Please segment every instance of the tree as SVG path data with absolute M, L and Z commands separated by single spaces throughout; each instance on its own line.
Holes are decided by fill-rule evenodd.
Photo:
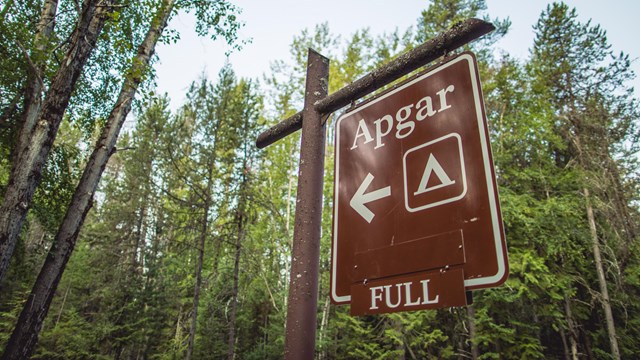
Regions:
M 630 197 L 624 186 L 624 174 L 631 168 L 624 168 L 627 156 L 637 151 L 634 146 L 630 151 L 625 151 L 625 143 L 637 137 L 637 129 L 634 124 L 639 115 L 636 101 L 631 98 L 631 93 L 624 84 L 632 76 L 628 55 L 614 55 L 607 42 L 606 34 L 600 27 L 578 23 L 576 10 L 565 5 L 555 3 L 548 6 L 535 26 L 536 37 L 532 53 L 531 67 L 537 93 L 550 103 L 555 121 L 555 130 L 564 138 L 565 146 L 555 149 L 555 159 L 557 166 L 575 168 L 582 176 L 577 189 L 582 195 L 599 289 L 597 297 L 602 306 L 612 355 L 616 358 L 621 358 L 611 299 L 602 252 L 602 247 L 611 247 L 617 250 L 609 254 L 609 259 L 618 269 L 624 269 L 629 257 L 628 248 L 636 239 L 636 226 L 631 218 Z M 622 233 L 612 234 L 606 229 L 621 228 Z M 599 208 L 598 203 L 611 205 Z
M 227 66 L 221 70 L 218 83 L 212 84 L 205 78 L 193 83 L 188 93 L 188 102 L 169 126 L 172 131 L 172 135 L 165 138 L 163 147 L 168 169 L 173 174 L 172 180 L 164 185 L 167 193 L 178 209 L 194 209 L 194 213 L 186 216 L 184 220 L 192 224 L 195 231 L 191 234 L 187 234 L 185 241 L 194 241 L 195 258 L 192 262 L 194 266 L 193 272 L 192 297 L 186 349 L 186 357 L 191 359 L 195 350 L 197 330 L 202 294 L 206 288 L 203 283 L 207 273 L 205 266 L 210 254 L 213 253 L 212 272 L 216 273 L 221 254 L 223 238 L 218 229 L 223 221 L 226 201 L 232 201 L 227 198 L 230 189 L 232 172 L 228 170 L 234 164 L 234 149 L 237 142 L 237 130 L 236 123 L 243 120 L 233 112 L 238 100 L 233 98 L 233 91 L 236 81 L 234 72 Z M 213 251 L 207 250 L 211 242 L 215 242 Z
M 292 211 L 295 205 L 299 137 L 294 134 L 261 151 L 252 146 L 259 129 L 294 114 L 301 106 L 307 48 L 312 47 L 331 57 L 330 90 L 337 90 L 427 37 L 446 29 L 461 17 L 484 17 L 484 1 L 437 1 L 426 7 L 415 27 L 373 37 L 365 28 L 345 38 L 336 37 L 324 23 L 293 38 L 289 60 L 276 62 L 263 87 L 255 81 L 237 78 L 228 63 L 214 81 L 196 78 L 179 110 L 171 114 L 167 97 L 157 97 L 145 87 L 151 83 L 153 58 L 141 72 L 131 70 L 139 47 L 163 2 L 151 1 L 114 8 L 77 82 L 44 170 L 0 296 L 0 343 L 6 344 L 25 304 L 36 309 L 41 305 L 27 298 L 33 277 L 65 215 L 81 219 L 84 205 L 66 209 L 84 164 L 100 164 L 92 150 L 111 147 L 105 129 L 117 129 L 120 120 L 109 116 L 120 91 L 142 74 L 135 125 L 125 130 L 110 153 L 77 240 L 58 236 L 50 256 L 63 259 L 57 252 L 65 248 L 74 250 L 60 276 L 32 358 L 63 359 L 109 358 L 124 359 L 226 358 L 231 359 L 277 359 L 282 357 L 291 247 Z M 489 46 L 496 37 L 470 44 L 478 56 L 510 261 L 510 276 L 504 286 L 474 292 L 474 307 L 358 317 L 351 317 L 347 306 L 333 306 L 329 300 L 333 144 L 329 117 L 322 226 L 316 358 L 445 359 L 612 358 L 593 240 L 597 239 L 620 358 L 633 358 L 640 350 L 640 260 L 637 237 L 638 189 L 636 146 L 638 106 L 624 84 L 629 75 L 625 58 L 610 52 L 603 35 L 556 3 L 542 13 L 530 59 L 517 60 L 506 55 L 496 56 Z M 60 2 L 43 58 L 39 58 L 34 35 L 43 10 L 43 0 L 5 1 L 0 6 L 0 38 L 24 47 L 11 47 L 0 61 L 0 121 L 0 170 L 0 181 L 7 181 L 23 113 L 29 65 L 42 60 L 45 93 L 59 66 L 52 53 L 62 58 L 78 17 L 74 2 Z M 198 11 L 205 2 L 175 2 L 174 9 L 192 10 L 220 36 L 236 11 L 227 3 L 217 2 L 223 8 Z M 177 34 L 165 32 L 159 41 L 172 41 Z M 92 190 L 84 181 L 78 192 Z M 92 132 L 95 146 L 86 145 Z
M 141 44 L 122 85 L 122 89 L 110 114 L 100 137 L 85 169 L 54 242 L 23 311 L 3 355 L 6 359 L 28 356 L 34 349 L 37 337 L 60 279 L 73 250 L 79 231 L 92 204 L 93 198 L 101 176 L 108 160 L 113 153 L 120 130 L 131 107 L 135 93 L 147 70 L 156 44 L 174 9 L 175 1 L 167 0 L 160 3 L 156 15 L 152 20 L 146 37 Z
M 33 92 L 39 89 L 42 79 L 38 79 L 41 67 L 36 66 L 32 76 L 35 82 L 32 90 L 27 96 L 27 117 L 24 121 L 13 158 L 12 168 L 0 210 L 0 283 L 4 279 L 10 259 L 37 185 L 42 175 L 42 169 L 58 131 L 59 127 L 77 81 L 88 58 L 93 50 L 104 25 L 115 4 L 115 0 L 104 2 L 93 0 L 85 0 L 77 24 L 69 40 L 69 46 L 61 65 L 52 80 L 42 103 L 39 107 L 39 95 Z M 56 1 L 45 1 L 40 24 L 51 24 L 50 20 L 55 12 Z M 49 30 L 49 26 L 44 26 L 36 35 L 39 43 Z M 34 113 L 38 113 L 34 118 L 30 115 Z
M 421 16 L 418 20 L 414 43 L 419 44 L 433 38 L 441 32 L 449 28 L 454 24 L 468 18 L 481 17 L 485 20 L 493 23 L 496 28 L 495 31 L 485 36 L 476 43 L 466 46 L 473 49 L 477 52 L 477 56 L 483 61 L 490 61 L 492 56 L 490 52 L 490 46 L 507 33 L 510 25 L 510 19 L 501 20 L 497 18 L 491 19 L 488 15 L 484 14 L 487 9 L 486 4 L 484 0 L 436 0 L 430 4 L 428 8 L 422 12 Z
M 41 327 L 60 279 L 73 250 L 79 231 L 92 204 L 92 199 L 105 166 L 114 149 L 118 135 L 126 116 L 130 110 L 134 95 L 145 71 L 148 66 L 154 48 L 173 10 L 173 1 L 169 0 L 161 6 L 156 17 L 152 22 L 147 37 L 138 50 L 138 56 L 134 59 L 129 76 L 126 77 L 122 90 L 107 122 L 103 133 L 91 157 L 74 195 L 71 203 L 38 278 L 12 335 L 3 354 L 5 359 L 28 357 L 33 352 Z

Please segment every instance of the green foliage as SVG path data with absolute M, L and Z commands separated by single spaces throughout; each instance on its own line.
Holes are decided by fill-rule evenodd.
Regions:
M 430 3 L 412 29 L 374 36 L 365 28 L 344 39 L 334 35 L 324 23 L 293 38 L 289 59 L 276 61 L 264 84 L 237 78 L 230 64 L 223 66 L 214 82 L 203 77 L 194 81 L 180 110 L 170 113 L 167 98 L 148 95 L 136 116 L 136 124 L 121 141 L 106 170 L 101 188 L 44 326 L 36 358 L 123 358 L 182 359 L 187 351 L 199 252 L 204 252 L 193 358 L 227 358 L 230 332 L 234 328 L 233 350 L 237 359 L 282 359 L 298 168 L 299 134 L 294 134 L 261 151 L 252 145 L 259 131 L 301 110 L 308 47 L 331 58 L 329 91 L 340 89 L 388 60 L 467 17 L 488 17 L 484 1 L 441 0 Z M 478 53 L 510 262 L 510 277 L 502 287 L 475 291 L 473 307 L 358 317 L 349 316 L 348 306 L 334 306 L 328 302 L 333 190 L 333 118 L 328 118 L 321 244 L 317 350 L 318 359 L 469 359 L 476 350 L 480 359 L 541 359 L 570 357 L 573 346 L 580 357 L 611 358 L 583 190 L 589 188 L 622 357 L 631 359 L 639 353 L 640 319 L 640 261 L 637 237 L 638 205 L 637 131 L 638 104 L 625 84 L 632 77 L 626 55 L 612 53 L 603 29 L 577 20 L 577 12 L 562 4 L 552 4 L 540 15 L 530 59 L 494 58 L 491 43 L 507 30 L 509 21 L 494 20 L 500 31 L 473 46 Z M 141 35 L 138 24 L 159 5 L 157 1 L 144 1 L 115 12 L 85 80 L 97 79 L 77 92 L 73 113 L 56 144 L 28 231 L 16 251 L 19 256 L 0 297 L 0 343 L 6 341 L 42 256 L 81 167 L 84 143 L 95 127 L 96 116 L 104 109 L 94 104 L 109 98 Z M 178 1 L 179 10 L 195 11 L 200 35 L 213 34 L 234 42 L 238 24 L 234 5 L 213 1 Z M 39 3 L 14 1 L 0 25 L 2 39 L 17 39 L 31 49 L 30 31 L 37 20 Z M 7 94 L 20 94 L 27 66 L 16 48 L 0 61 L 0 90 Z M 0 126 L 0 153 L 9 155 L 17 113 L 6 95 L 0 103 L 8 128 Z M 61 17 L 55 39 L 61 39 L 72 29 L 73 11 Z M 0 179 L 5 179 L 11 162 L 0 156 Z M 164 39 L 175 42 L 176 33 Z
M 92 325 L 76 312 L 67 311 L 64 319 L 59 319 L 53 329 L 44 333 L 39 342 L 39 351 L 31 358 L 36 359 L 109 359 L 109 357 L 99 355 L 98 350 L 95 346 L 97 343 L 94 338 L 95 332 Z
M 9 299 L 3 298 L 2 309 L 0 313 L 0 347 L 4 348 L 5 344 L 9 339 L 11 332 L 17 321 L 25 299 L 28 294 L 28 289 L 21 289 L 21 291 L 13 291 L 13 298 Z
M 422 12 L 421 16 L 418 20 L 417 29 L 415 36 L 415 42 L 419 44 L 428 40 L 448 29 L 455 24 L 469 18 L 482 18 L 493 23 L 496 29 L 493 33 L 489 34 L 479 41 L 480 46 L 470 45 L 477 51 L 480 58 L 485 59 L 491 58 L 487 51 L 489 46 L 506 34 L 510 25 L 510 20 L 491 19 L 488 15 L 483 14 L 487 8 L 484 0 L 436 0 L 431 3 L 427 9 Z

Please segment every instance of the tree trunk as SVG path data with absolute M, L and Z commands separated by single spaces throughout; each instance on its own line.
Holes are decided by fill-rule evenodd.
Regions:
M 174 0 L 168 0 L 153 21 L 143 42 L 138 49 L 138 53 L 132 64 L 131 76 L 126 78 L 117 101 L 108 118 L 100 138 L 88 162 L 81 179 L 74 193 L 69 207 L 42 268 L 6 347 L 1 360 L 29 358 L 35 348 L 39 333 L 58 285 L 75 245 L 82 224 L 92 205 L 93 197 L 106 164 L 114 149 L 119 131 L 130 109 L 133 98 L 159 38 L 173 8 Z M 91 24 L 99 17 L 104 24 L 104 18 L 111 8 L 112 2 L 100 1 L 101 6 L 91 5 L 98 8 Z M 46 100 L 42 111 L 47 109 Z
M 578 333 L 576 329 L 575 322 L 574 322 L 570 305 L 569 298 L 566 294 L 565 297 L 565 314 L 567 318 L 567 322 L 569 330 L 569 337 L 571 356 L 571 360 L 578 360 L 578 352 L 577 345 Z
M 590 340 L 590 336 L 585 331 L 581 331 L 582 336 L 585 346 L 586 351 L 587 359 L 591 360 L 596 358 L 593 353 L 592 348 L 592 344 Z
M 239 268 L 242 244 L 245 234 L 245 218 L 242 207 L 243 201 L 241 198 L 237 215 L 238 233 L 236 238 L 235 249 L 235 254 L 233 274 L 233 283 L 231 304 L 229 324 L 228 355 L 228 360 L 233 360 L 235 356 L 235 336 L 236 328 L 235 328 L 237 309 L 237 304 L 239 280 Z
M 611 354 L 614 359 L 620 359 L 620 354 L 618 346 L 614 320 L 611 307 L 611 303 L 604 270 L 600 248 L 600 242 L 598 236 L 597 229 L 593 207 L 591 203 L 591 195 L 587 186 L 583 186 L 583 194 L 585 201 L 585 205 L 592 244 L 593 253 L 600 291 L 600 301 L 603 307 L 605 317 L 605 321 L 611 349 Z M 583 169 L 589 169 L 594 167 L 589 165 L 592 160 L 583 150 L 580 134 L 578 134 L 573 138 L 573 142 L 578 154 L 577 158 Z M 606 169 L 610 174 L 612 169 Z M 606 166 L 606 160 L 604 165 Z
M 397 360 L 406 360 L 406 345 L 404 341 L 404 337 L 405 329 L 400 319 L 396 318 L 391 319 L 392 325 L 395 331 L 399 334 L 402 339 L 401 342 L 395 344 L 395 349 L 398 354 Z
M 479 350 L 477 345 L 474 340 L 476 339 L 477 333 L 475 321 L 475 309 L 474 305 L 468 305 L 467 308 L 467 316 L 469 327 L 469 340 L 470 344 L 471 356 L 473 360 L 477 360 L 479 357 Z
M 66 290 L 63 299 L 57 318 L 55 323 L 54 328 L 58 326 L 60 320 L 63 313 L 66 301 L 71 288 L 71 285 L 69 285 Z
M 323 307 L 321 320 L 320 324 L 319 335 L 319 344 L 323 344 L 326 333 L 326 329 L 328 325 L 329 314 L 330 310 L 330 301 L 329 296 L 325 296 L 325 301 Z M 327 349 L 323 346 L 322 350 L 318 355 L 318 360 L 324 360 L 328 358 Z
M 611 308 L 610 300 L 604 271 L 602 261 L 593 208 L 590 202 L 590 194 L 588 189 L 584 186 L 583 191 L 585 199 L 587 215 L 592 241 L 594 258 L 601 295 L 601 300 L 605 316 L 605 320 L 612 353 L 614 359 L 620 359 L 620 354 L 617 341 L 614 320 Z
M 42 102 L 43 81 L 46 63 L 42 54 L 46 49 L 50 37 L 54 28 L 58 2 L 57 0 L 45 0 L 34 38 L 35 47 L 31 53 L 30 58 L 30 70 L 28 74 L 26 89 L 24 95 L 24 109 L 21 128 L 19 134 L 18 140 L 14 149 L 14 153 L 22 152 L 29 144 L 30 139 L 29 137 L 35 125 Z
M 566 334 L 565 333 L 564 328 L 560 327 L 559 331 L 561 339 L 563 346 L 564 359 L 566 360 L 570 360 L 569 349 L 567 342 Z
M 37 185 L 40 181 L 44 165 L 57 134 L 59 127 L 77 81 L 88 58 L 95 47 L 97 39 L 116 0 L 87 0 L 69 42 L 69 49 L 53 79 L 38 113 L 38 121 L 33 127 L 23 126 L 22 133 L 19 137 L 29 139 L 27 144 L 14 153 L 12 168 L 2 204 L 0 208 L 0 283 L 4 278 L 18 237 Z
M 198 257 L 196 262 L 195 275 L 195 280 L 193 304 L 187 350 L 186 359 L 190 360 L 192 357 L 196 333 L 197 317 L 202 279 L 202 272 L 203 266 L 205 241 L 208 230 L 208 203 L 205 210 L 201 234 L 200 235 L 197 249 L 198 253 Z
M 191 360 L 193 353 L 197 324 L 197 320 L 200 292 L 202 285 L 202 274 L 204 258 L 204 250 L 206 243 L 206 237 L 209 231 L 209 222 L 208 218 L 212 201 L 211 196 L 213 181 L 214 157 L 209 158 L 208 170 L 207 187 L 206 186 L 204 197 L 204 212 L 201 231 L 197 248 L 198 252 L 198 257 L 196 262 L 194 294 L 191 321 L 185 360 Z

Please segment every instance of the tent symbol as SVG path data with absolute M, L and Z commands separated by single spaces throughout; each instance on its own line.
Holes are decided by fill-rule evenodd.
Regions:
M 461 137 L 456 133 L 451 133 L 408 150 L 404 155 L 403 161 L 405 206 L 408 212 L 414 212 L 438 206 L 462 199 L 466 194 L 467 188 Z M 425 165 L 424 158 L 428 159 Z
M 431 191 L 436 190 L 443 187 L 455 184 L 455 181 L 449 177 L 433 154 L 431 153 L 428 160 L 420 183 L 418 189 L 414 193 L 414 195 L 418 195 L 427 192 Z M 439 181 L 439 184 L 428 187 L 427 185 L 432 173 L 436 176 Z

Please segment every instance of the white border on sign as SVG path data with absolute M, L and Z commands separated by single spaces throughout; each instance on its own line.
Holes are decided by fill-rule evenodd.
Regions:
M 484 123 L 481 102 L 481 91 L 477 80 L 478 76 L 475 68 L 472 56 L 468 53 L 464 53 L 451 61 L 407 83 L 352 111 L 343 114 L 336 122 L 336 145 L 334 192 L 334 217 L 332 265 L 331 297 L 335 303 L 348 303 L 352 300 L 350 295 L 337 295 L 335 287 L 336 283 L 337 245 L 338 214 L 340 154 L 338 147 L 340 143 L 340 125 L 341 121 L 352 114 L 361 110 L 430 76 L 460 61 L 467 60 L 469 67 L 473 94 L 480 137 L 480 141 L 485 172 L 494 239 L 498 270 L 496 274 L 489 276 L 464 280 L 465 287 L 477 286 L 497 283 L 506 273 L 505 250 L 502 246 L 502 242 L 499 216 L 496 203 L 497 193 L 493 183 L 489 153 L 489 145 L 486 137 L 487 131 Z
M 462 199 L 466 194 L 467 191 L 466 174 L 464 163 L 463 153 L 460 134 L 456 133 L 451 133 L 413 148 L 406 151 L 403 157 L 403 165 L 404 197 L 406 210 L 410 212 L 415 212 L 442 205 Z M 455 138 L 457 143 L 460 157 L 461 173 L 463 189 L 461 193 L 453 197 L 413 208 L 409 206 L 406 159 L 408 154 L 451 137 Z

